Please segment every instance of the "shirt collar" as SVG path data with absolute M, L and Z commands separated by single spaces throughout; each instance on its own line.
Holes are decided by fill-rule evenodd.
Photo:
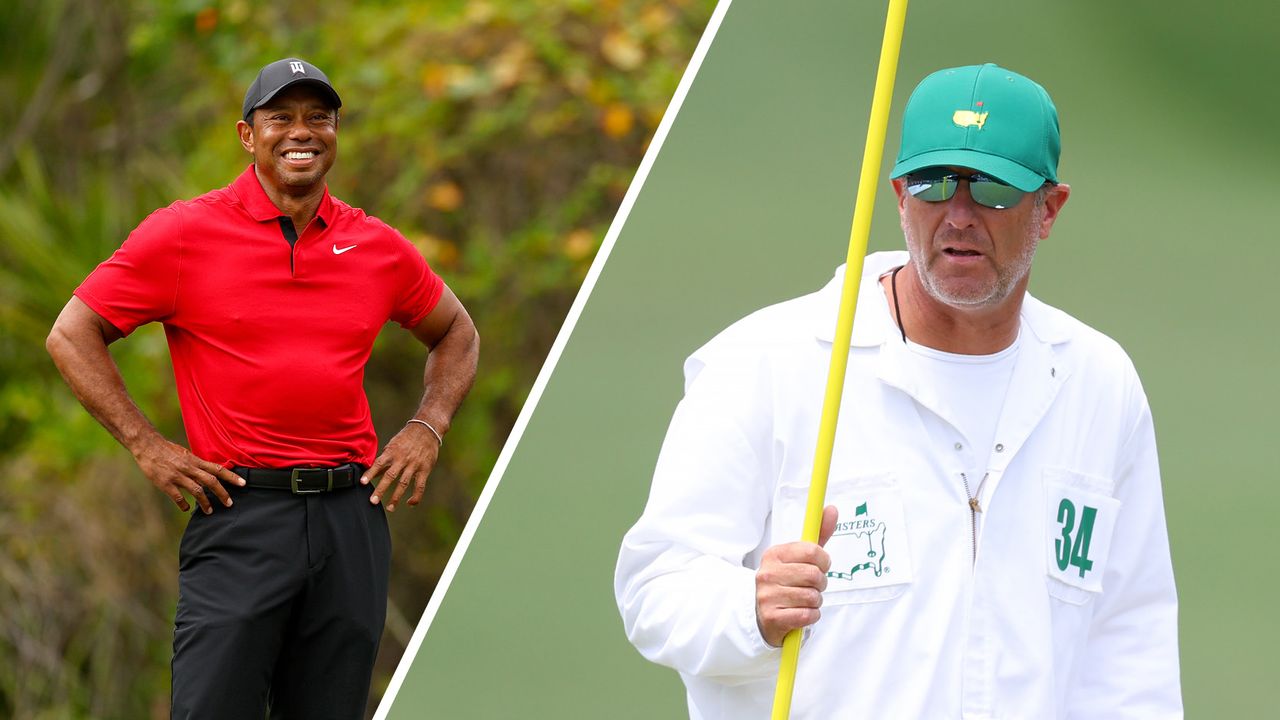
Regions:
M 879 278 L 894 268 L 905 264 L 909 258 L 907 251 L 891 251 L 869 254 L 864 261 L 851 342 L 853 347 L 874 347 L 901 336 L 887 301 L 879 286 Z M 1070 325 L 1062 312 L 1043 303 L 1027 293 L 1024 299 L 1021 311 L 1022 325 L 1031 330 L 1039 341 L 1050 344 L 1066 342 L 1072 336 Z M 844 264 L 837 268 L 831 281 L 818 292 L 822 311 L 815 315 L 814 335 L 822 342 L 833 343 L 845 270 Z
M 254 166 L 252 162 L 233 183 L 231 187 L 247 211 L 254 220 L 260 222 L 276 219 L 285 215 L 273 203 L 262 187 L 257 177 Z M 321 201 L 317 210 L 317 215 L 327 228 L 331 223 L 332 211 L 332 200 L 326 184 Z

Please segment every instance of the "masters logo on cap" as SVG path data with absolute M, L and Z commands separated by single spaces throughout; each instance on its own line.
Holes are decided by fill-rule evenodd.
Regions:
M 925 78 L 912 93 L 904 111 L 901 149 L 890 177 L 897 178 L 926 167 L 947 166 L 970 168 L 996 178 L 1029 193 L 1047 182 L 1056 183 L 1060 141 L 1057 111 L 1045 88 L 1024 76 L 990 63 L 938 71 Z

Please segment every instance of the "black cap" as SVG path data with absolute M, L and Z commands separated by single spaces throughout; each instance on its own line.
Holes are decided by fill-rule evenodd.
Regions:
M 316 85 L 329 99 L 334 109 L 341 108 L 341 100 L 324 73 L 312 64 L 296 58 L 286 58 L 271 63 L 262 68 L 246 93 L 243 108 L 243 117 L 246 122 L 251 122 L 253 111 L 268 102 L 281 91 L 288 87 L 301 83 L 310 83 Z

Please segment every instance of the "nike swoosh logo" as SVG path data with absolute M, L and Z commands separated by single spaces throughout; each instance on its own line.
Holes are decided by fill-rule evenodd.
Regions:
M 332 250 L 335 255 L 339 255 L 357 247 L 354 244 L 350 246 L 342 248 L 338 248 L 336 244 L 333 244 Z

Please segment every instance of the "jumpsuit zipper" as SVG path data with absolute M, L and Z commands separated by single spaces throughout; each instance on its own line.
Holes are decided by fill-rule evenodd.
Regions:
M 977 492 L 971 492 L 966 473 L 960 472 L 970 510 L 972 562 L 976 566 L 976 535 L 977 513 L 982 512 L 978 499 L 982 486 L 989 475 L 989 473 L 984 474 L 978 485 Z

